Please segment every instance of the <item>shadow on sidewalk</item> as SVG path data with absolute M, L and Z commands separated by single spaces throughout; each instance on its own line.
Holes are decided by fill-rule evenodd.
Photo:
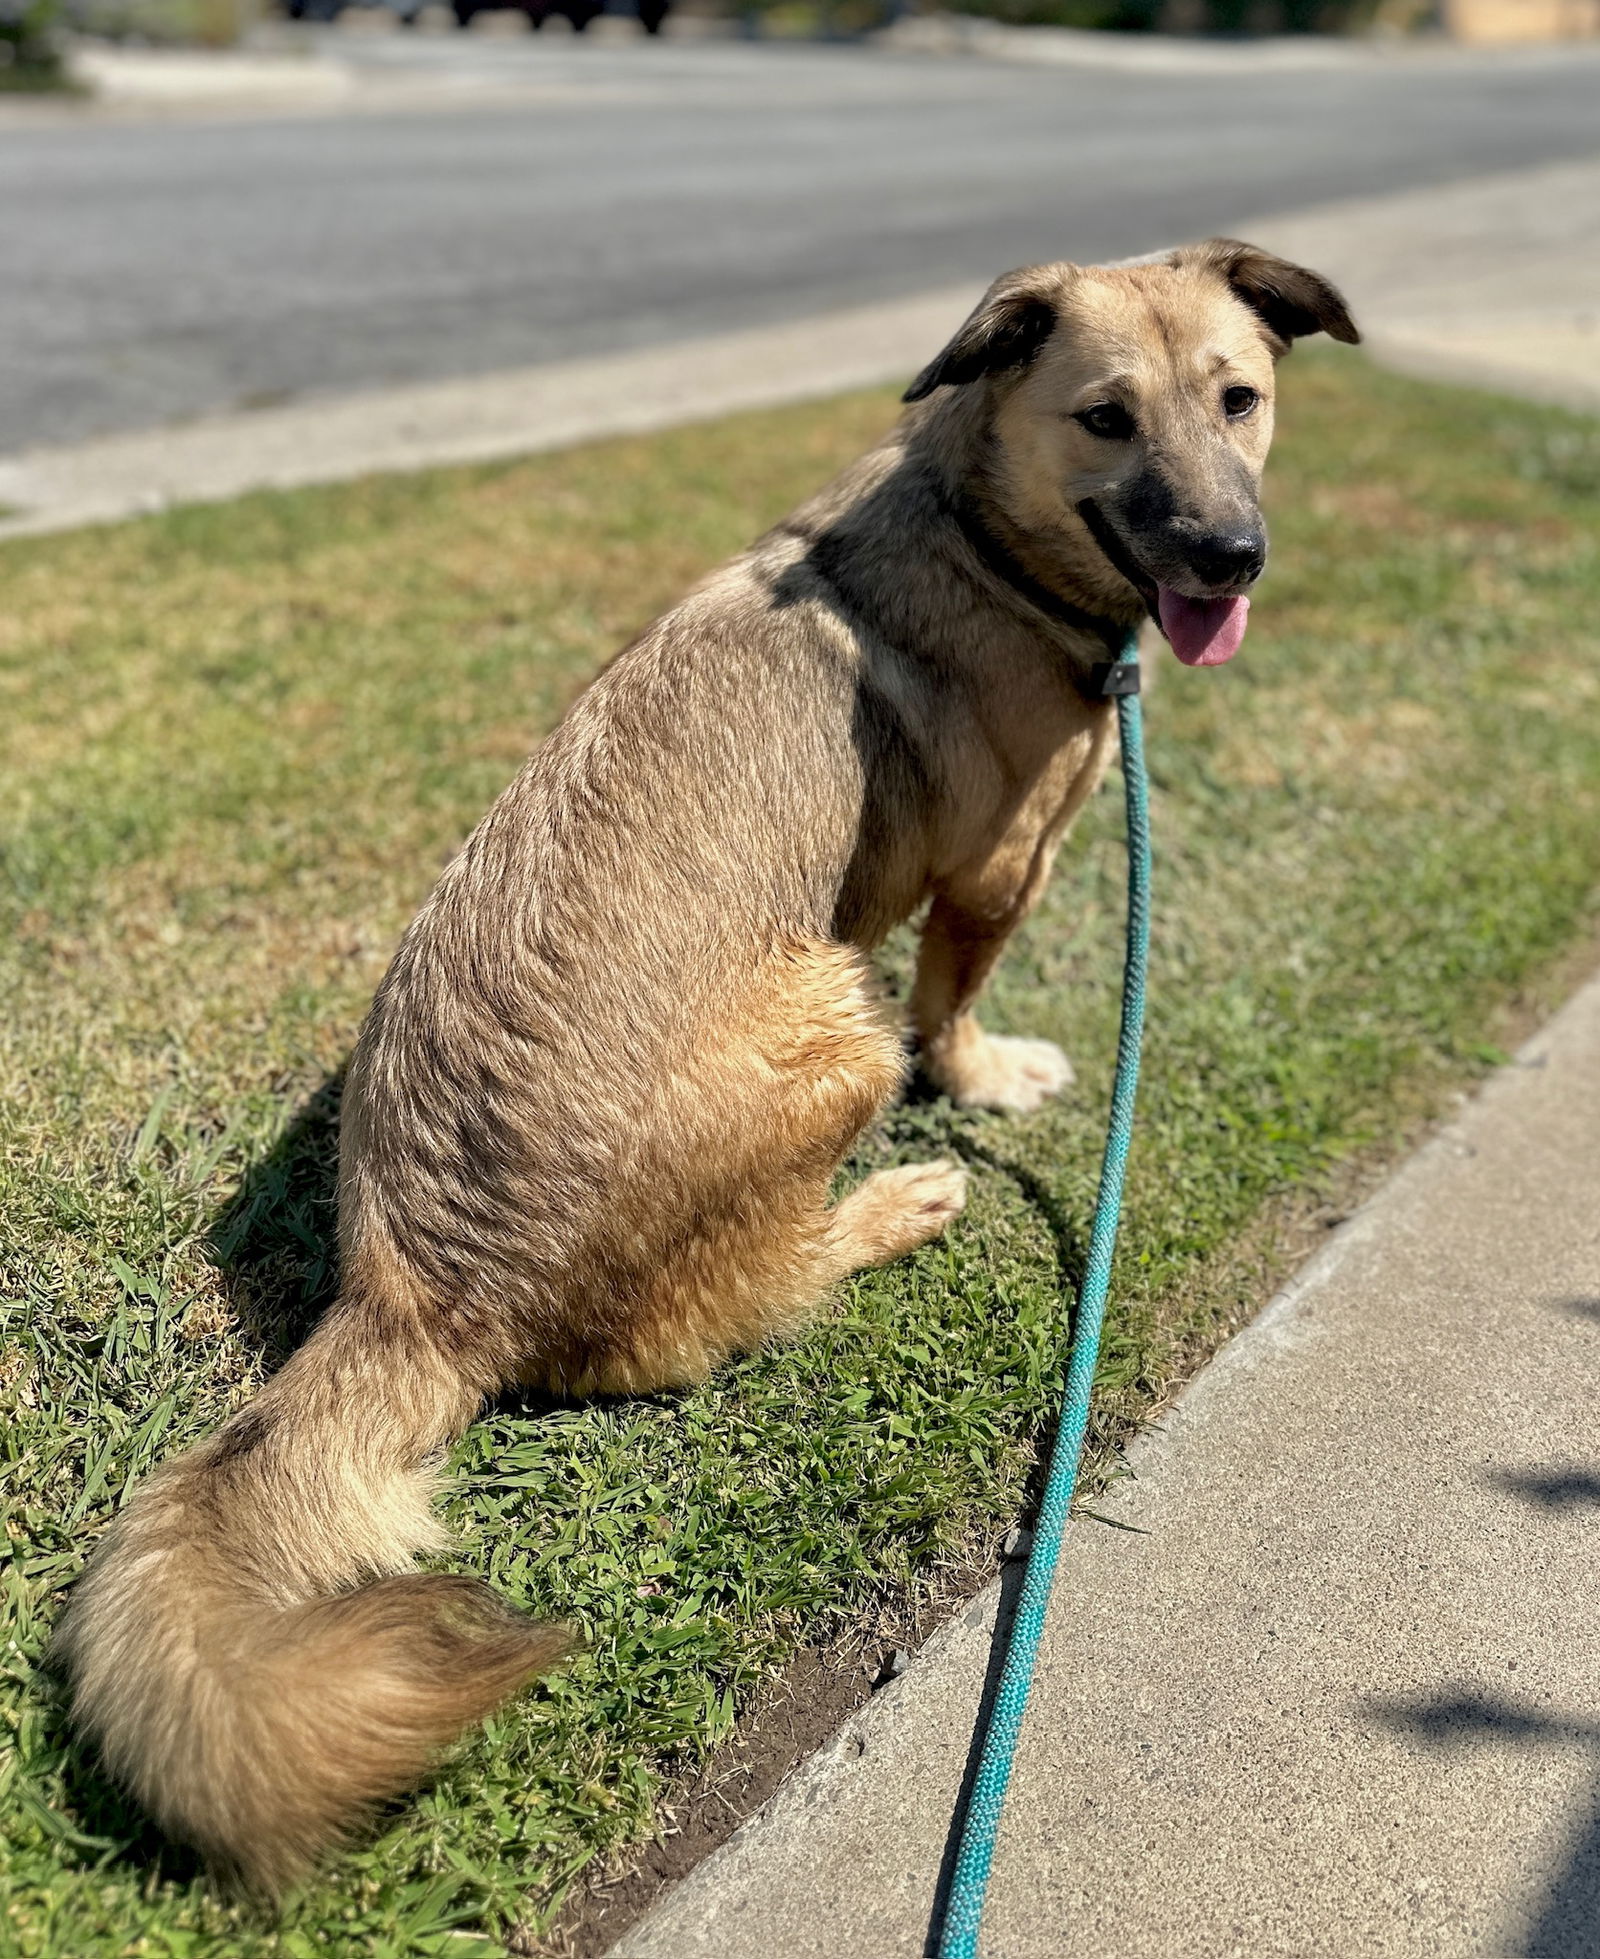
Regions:
M 1600 1959 L 1600 1717 L 1562 1717 L 1496 1692 L 1462 1685 L 1409 1699 L 1369 1703 L 1368 1711 L 1392 1728 L 1438 1750 L 1460 1750 L 1486 1741 L 1530 1749 L 1584 1747 L 1595 1761 L 1596 1777 L 1586 1819 L 1567 1839 L 1563 1865 L 1550 1880 L 1522 1942 L 1515 1947 L 1520 1959 Z M 1489 1472 L 1488 1485 L 1551 1517 L 1600 1508 L 1600 1472 L 1586 1467 L 1559 1464 L 1540 1469 L 1517 1468 Z M 1585 1295 L 1548 1300 L 1550 1310 L 1600 1324 L 1600 1297 Z
M 1547 1472 L 1519 1471 L 1497 1472 L 1490 1480 L 1500 1489 L 1551 1512 L 1571 1511 L 1587 1506 L 1600 1506 L 1600 1474 L 1576 1469 L 1561 1469 Z
M 1403 1701 L 1369 1703 L 1369 1711 L 1391 1727 L 1442 1750 L 1462 1749 L 1485 1740 L 1533 1748 L 1578 1744 L 1589 1748 L 1600 1769 L 1600 1721 L 1563 1720 L 1491 1692 L 1465 1687 Z M 1548 1888 L 1523 1941 L 1515 1947 L 1521 1959 L 1600 1959 L 1600 1778 L 1576 1842 L 1569 1840 L 1564 1865 Z

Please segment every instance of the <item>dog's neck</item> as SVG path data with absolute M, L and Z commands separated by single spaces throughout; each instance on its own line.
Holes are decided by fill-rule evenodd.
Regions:
M 948 498 L 947 511 L 970 550 L 992 577 L 1004 584 L 1015 597 L 1046 618 L 1076 634 L 1093 635 L 1114 657 L 1125 643 L 1133 622 L 1117 619 L 1079 604 L 1037 577 L 998 533 L 993 511 L 986 513 L 972 495 L 958 489 Z
M 1006 515 L 993 478 L 994 445 L 988 405 L 976 391 L 961 391 L 932 409 L 917 444 L 934 475 L 941 507 L 987 578 L 1001 585 L 1016 608 L 1077 638 L 1090 637 L 1115 656 L 1147 613 L 1146 601 L 1107 554 L 1094 529 L 1080 513 L 1084 537 L 1073 541 L 1079 552 L 1087 551 L 1103 575 L 1088 586 L 1070 550 L 1022 530 Z

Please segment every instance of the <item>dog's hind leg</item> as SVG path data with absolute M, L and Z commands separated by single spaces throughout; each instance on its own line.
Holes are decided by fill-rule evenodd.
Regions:
M 904 1082 L 906 1053 L 858 951 L 839 942 L 797 938 L 781 943 L 726 1003 L 722 1019 L 661 1082 L 650 1127 L 633 1138 L 629 1176 L 610 1187 L 588 1259 L 595 1276 L 580 1338 L 554 1368 L 529 1375 L 570 1392 L 642 1393 L 682 1387 L 703 1379 L 723 1358 L 799 1332 L 832 1282 L 863 1265 L 885 1263 L 936 1235 L 963 1207 L 966 1176 L 952 1163 L 911 1165 L 875 1174 L 832 1209 L 827 1202 L 832 1178 L 856 1137 Z
M 900 1037 L 883 1016 L 874 988 L 856 954 L 834 945 L 807 950 L 793 966 L 785 997 L 785 1046 L 806 1057 L 800 1069 L 786 1068 L 795 1102 L 806 1108 L 812 1133 L 808 1167 L 794 1187 L 801 1202 L 817 1203 L 854 1138 L 903 1081 L 905 1059 Z M 812 1283 L 819 1289 L 863 1267 L 885 1264 L 939 1235 L 965 1206 L 967 1172 L 949 1159 L 900 1166 L 876 1172 L 834 1206 L 796 1220 L 797 1233 L 813 1246 Z
M 827 1056 L 828 1071 L 810 1076 L 804 1098 L 813 1113 L 822 1154 L 811 1159 L 830 1178 L 855 1136 L 903 1079 L 904 1055 L 899 1036 L 888 1025 L 856 956 L 831 947 L 807 957 L 804 969 L 822 983 L 793 988 L 789 1003 L 789 1040 L 799 1031 L 810 1066 Z M 886 1264 L 939 1235 L 965 1206 L 967 1172 L 948 1158 L 877 1171 L 821 1216 L 821 1234 L 816 1240 L 816 1279 L 825 1285 L 864 1267 Z
M 886 1264 L 941 1234 L 966 1205 L 967 1172 L 948 1158 L 877 1171 L 829 1212 L 825 1252 L 830 1278 L 840 1278 L 865 1267 Z

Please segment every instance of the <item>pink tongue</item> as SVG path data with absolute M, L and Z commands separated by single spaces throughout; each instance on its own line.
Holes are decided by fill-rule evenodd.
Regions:
M 1233 657 L 1244 639 L 1250 600 L 1245 597 L 1194 600 L 1161 586 L 1158 592 L 1159 621 L 1178 659 L 1188 666 L 1206 667 L 1220 665 Z

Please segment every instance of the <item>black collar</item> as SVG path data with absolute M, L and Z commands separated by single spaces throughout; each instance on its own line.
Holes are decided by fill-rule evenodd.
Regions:
M 1115 660 L 1129 637 L 1128 626 L 1073 604 L 1036 579 L 989 530 L 968 497 L 959 492 L 948 501 L 948 510 L 964 537 L 986 569 L 1036 609 L 1055 622 L 1096 638 Z M 1093 523 L 1090 530 L 1101 550 L 1106 550 Z M 1112 560 L 1115 570 L 1123 569 Z

